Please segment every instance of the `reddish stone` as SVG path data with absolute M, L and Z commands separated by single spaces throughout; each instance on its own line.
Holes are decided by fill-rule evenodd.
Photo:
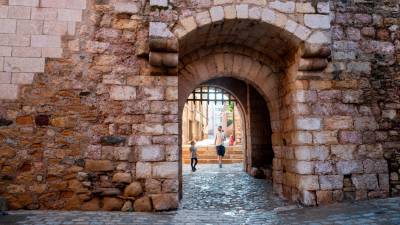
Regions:
M 316 192 L 317 200 L 317 204 L 319 205 L 328 204 L 333 202 L 333 192 L 331 191 L 318 191 Z
M 21 117 L 17 117 L 16 120 L 16 124 L 19 125 L 29 125 L 33 124 L 33 120 L 31 116 L 19 116 Z
M 81 204 L 82 204 L 80 199 L 75 195 L 74 195 L 70 198 L 68 198 L 66 199 L 64 208 L 67 210 L 77 210 L 81 208 Z
M 124 203 L 124 201 L 118 198 L 106 197 L 103 200 L 103 210 L 110 211 L 120 211 Z
M 7 146 L 4 146 L 0 147 L 0 158 L 12 158 L 16 155 L 16 151 L 12 148 Z
M 92 171 L 110 171 L 114 170 L 114 167 L 111 161 L 107 160 L 86 160 L 85 165 L 85 170 Z
M 379 29 L 377 32 L 377 37 L 379 40 L 386 41 L 390 40 L 390 34 L 389 30 L 385 29 Z
M 135 201 L 133 207 L 135 212 L 148 212 L 152 211 L 152 205 L 149 197 L 145 196 L 140 198 Z
M 174 209 L 178 208 L 179 201 L 178 200 L 177 194 L 159 194 L 155 195 L 152 195 L 151 197 L 155 211 L 162 211 Z
M 124 196 L 133 197 L 135 197 L 141 194 L 143 191 L 142 187 L 140 182 L 134 182 L 130 184 L 125 188 L 124 192 Z
M 88 211 L 98 211 L 100 208 L 100 202 L 98 198 L 95 198 L 91 200 L 82 204 L 81 210 Z

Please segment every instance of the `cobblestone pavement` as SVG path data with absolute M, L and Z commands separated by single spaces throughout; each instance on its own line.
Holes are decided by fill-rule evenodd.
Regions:
M 199 165 L 198 171 L 194 173 L 184 167 L 184 196 L 180 209 L 176 211 L 156 213 L 93 212 L 39 211 L 10 211 L 8 216 L 0 216 L 0 225 L 19 224 L 36 224 L 55 225 L 59 224 L 86 225 L 157 224 L 183 224 L 187 225 L 200 224 L 319 224 L 383 224 L 387 225 L 394 224 L 400 224 L 400 198 L 395 198 L 364 201 L 353 203 L 343 203 L 312 208 L 304 208 L 284 202 L 271 193 L 271 184 L 267 181 L 253 179 L 241 171 L 241 165 L 226 166 L 220 170 L 216 165 Z
M 183 196 L 181 208 L 186 209 L 206 209 L 233 210 L 248 210 L 246 211 L 261 209 L 270 210 L 278 207 L 288 205 L 280 198 L 272 193 L 272 182 L 262 179 L 255 179 L 243 172 L 243 164 L 231 164 L 223 165 L 223 168 L 218 168 L 217 164 L 198 164 L 196 172 L 191 172 L 190 165 L 184 165 L 183 172 Z

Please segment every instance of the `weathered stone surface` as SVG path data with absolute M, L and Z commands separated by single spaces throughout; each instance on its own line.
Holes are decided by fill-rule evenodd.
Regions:
M 294 151 L 296 159 L 301 160 L 326 160 L 328 157 L 330 152 L 328 147 L 324 146 L 299 146 Z
M 133 209 L 132 202 L 130 201 L 126 201 L 123 206 L 122 205 L 121 211 L 125 212 L 129 212 L 133 211 Z
M 129 146 L 136 145 L 151 145 L 151 136 L 139 135 L 133 135 L 135 136 L 130 136 L 128 139 L 128 144 Z
M 110 90 L 110 98 L 113 100 L 132 100 L 136 99 L 136 89 L 135 87 L 125 86 L 112 86 Z
M 379 188 L 378 185 L 378 180 L 376 174 L 365 174 L 361 175 L 356 175 L 352 176 L 352 181 L 357 189 L 376 190 Z
M 300 199 L 302 204 L 309 206 L 315 205 L 316 203 L 316 196 L 314 192 L 308 191 L 301 191 L 300 194 Z
M 324 127 L 325 125 L 326 129 L 333 130 L 344 129 L 344 130 L 353 128 L 353 118 L 352 120 L 351 116 L 336 116 L 334 117 L 326 118 L 324 121 Z
M 343 160 L 350 160 L 354 159 L 355 149 L 356 151 L 356 145 L 332 145 L 331 148 L 331 154 Z
M 318 174 L 330 174 L 334 172 L 334 167 L 332 162 L 319 162 L 315 163 L 315 173 Z
M 159 194 L 155 195 L 151 195 L 152 202 L 155 210 L 158 211 L 162 211 L 174 209 L 178 208 L 178 196 L 175 194 Z
M 105 137 L 101 137 L 101 142 L 105 144 L 112 145 L 117 145 L 125 142 L 126 140 L 126 138 L 125 137 L 117 136 L 103 136 Z
M 112 180 L 113 182 L 122 183 L 131 183 L 132 179 L 131 174 L 129 173 L 116 173 L 115 175 L 114 173 Z
M 341 175 L 327 175 L 323 176 L 320 176 L 319 179 L 320 186 L 321 190 L 325 190 L 342 189 L 343 187 L 343 176 Z
M 329 29 L 330 27 L 330 16 L 328 15 L 309 14 L 308 14 L 307 13 L 304 17 L 304 21 L 305 25 L 311 28 L 316 29 Z
M 2 147 L 0 147 L 0 158 L 12 158 L 16 155 L 16 151 L 13 148 L 6 146 Z
M 135 212 L 148 212 L 152 211 L 152 206 L 150 198 L 146 196 L 136 199 L 133 206 Z
M 96 211 L 100 210 L 100 200 L 97 198 L 93 198 L 93 199 L 89 201 L 82 204 L 81 210 L 88 211 Z
M 160 145 L 149 145 L 145 146 L 140 146 L 138 147 L 139 155 L 139 160 L 143 162 L 150 161 L 163 161 L 165 158 L 165 151 L 164 146 Z
M 145 190 L 147 193 L 156 194 L 161 192 L 161 182 L 157 180 L 153 179 L 146 179 L 145 186 Z
M 338 142 L 337 136 L 337 132 L 333 131 L 323 131 L 319 132 L 314 132 L 313 135 L 313 143 L 318 144 L 337 144 Z
M 114 170 L 114 167 L 112 162 L 108 160 L 86 160 L 85 163 L 85 170 L 97 172 L 104 171 L 110 171 Z
M 108 211 L 120 211 L 124 203 L 123 200 L 122 200 L 118 198 L 105 197 L 103 200 L 103 208 L 101 209 Z
M 321 127 L 321 119 L 317 118 L 301 118 L 296 120 L 296 127 L 300 130 L 319 130 Z
M 361 144 L 362 142 L 362 136 L 360 132 L 354 131 L 340 131 L 339 134 L 339 143 L 344 144 Z
M 92 193 L 96 195 L 105 196 L 117 196 L 121 194 L 121 191 L 119 189 L 115 188 L 100 188 L 93 190 L 93 192 Z
M 151 163 L 149 163 L 137 162 L 136 167 L 136 177 L 139 178 L 148 178 L 152 176 L 152 167 Z
M 178 163 L 176 162 L 157 162 L 159 163 L 154 163 L 152 169 L 152 176 L 155 178 L 173 178 L 177 177 L 178 165 Z
M 124 191 L 124 195 L 130 197 L 135 197 L 141 194 L 143 191 L 142 187 L 140 182 L 133 182 L 127 186 Z
M 328 204 L 333 202 L 333 192 L 331 191 L 318 191 L 316 192 L 317 200 L 317 204 L 319 205 Z
M 179 183 L 178 179 L 166 179 L 162 184 L 162 192 L 167 193 L 177 193 L 179 190 Z
M 363 161 L 364 171 L 364 172 L 369 174 L 376 173 L 387 173 L 388 171 L 388 165 L 386 160 L 382 159 L 383 160 L 377 160 L 367 159 Z
M 363 169 L 363 166 L 361 161 L 351 160 L 343 160 L 339 161 L 338 161 L 336 165 L 338 174 L 342 174 L 345 175 L 355 173 L 362 173 Z
M 317 190 L 319 189 L 319 185 L 318 176 L 310 175 L 302 175 L 298 177 L 298 185 L 297 187 L 301 190 L 309 190 L 307 191 Z

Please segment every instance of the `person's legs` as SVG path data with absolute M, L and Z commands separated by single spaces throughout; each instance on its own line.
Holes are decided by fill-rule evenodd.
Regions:
M 194 170 L 194 165 L 193 167 L 194 159 L 195 158 L 191 158 L 191 167 L 193 172 Z
M 222 156 L 220 155 L 218 155 L 219 167 L 222 168 Z
M 196 167 L 198 163 L 198 159 L 196 158 L 194 158 L 194 166 L 193 167 L 195 171 L 196 169 Z

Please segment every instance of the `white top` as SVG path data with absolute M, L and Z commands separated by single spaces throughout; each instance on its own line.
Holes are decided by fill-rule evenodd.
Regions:
M 223 145 L 224 139 L 225 141 L 225 136 L 223 132 L 218 131 L 215 136 L 215 140 L 216 138 L 215 142 L 216 146 Z

